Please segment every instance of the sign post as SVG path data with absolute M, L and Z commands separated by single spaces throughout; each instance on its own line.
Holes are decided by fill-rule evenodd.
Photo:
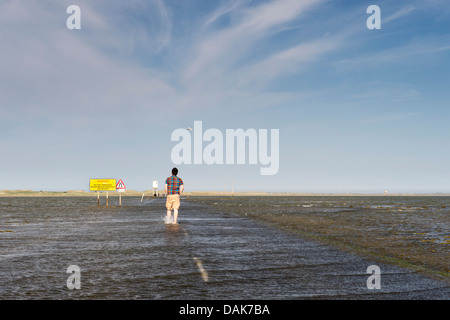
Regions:
M 106 204 L 108 207 L 108 191 L 111 191 L 116 190 L 116 179 L 90 179 L 90 191 L 97 191 L 97 201 L 99 207 L 99 194 L 102 190 L 107 192 L 106 199 Z
M 116 185 L 116 189 L 119 193 L 119 206 L 121 206 L 121 194 L 125 191 L 126 187 L 122 180 L 123 179 L 119 179 L 119 180 Z

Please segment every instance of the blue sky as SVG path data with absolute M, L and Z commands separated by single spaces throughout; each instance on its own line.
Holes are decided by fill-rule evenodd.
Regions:
M 89 178 L 114 178 L 123 180 L 129 190 L 150 190 L 154 179 L 162 184 L 172 168 L 171 150 L 177 144 L 170 139 L 174 129 L 191 127 L 196 120 L 202 121 L 203 129 L 280 129 L 279 171 L 276 175 L 261 176 L 260 165 L 197 165 L 179 164 L 178 168 L 188 191 L 207 190 L 245 191 L 308 192 L 450 192 L 449 148 L 450 8 L 447 0 L 415 1 L 331 1 L 319 0 L 231 1 L 183 0 L 89 1 L 5 0 L 0 3 L 0 171 L 0 189 L 60 190 L 88 189 Z M 68 30 L 66 7 L 74 4 L 81 8 L 81 30 Z M 368 30 L 366 8 L 374 4 L 381 8 L 381 30 Z

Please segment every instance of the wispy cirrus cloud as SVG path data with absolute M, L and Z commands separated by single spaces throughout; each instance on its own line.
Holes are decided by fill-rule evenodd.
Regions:
M 237 72 L 238 83 L 242 88 L 247 85 L 264 84 L 276 78 L 292 74 L 297 73 L 303 68 L 307 67 L 310 63 L 321 60 L 323 55 L 329 52 L 337 49 L 341 47 L 343 40 L 339 38 L 326 38 L 300 44 L 296 46 L 282 51 L 252 65 L 244 67 Z
M 376 124 L 392 122 L 401 121 L 403 122 L 408 119 L 411 118 L 420 116 L 423 113 L 417 112 L 408 112 L 406 113 L 396 113 L 380 116 L 373 117 L 362 119 L 358 122 L 364 124 Z
M 388 48 L 383 48 L 377 51 L 354 57 L 332 61 L 329 63 L 338 69 L 343 70 L 351 70 L 362 67 L 370 68 L 377 67 L 381 65 L 385 66 L 393 64 L 416 64 L 417 59 L 433 59 L 436 54 L 448 52 L 450 49 L 449 41 L 450 35 L 437 35 L 421 39 L 419 38 L 411 39 L 406 43 Z
M 207 18 L 203 25 L 203 27 L 208 27 L 222 17 L 232 12 L 238 8 L 239 7 L 243 6 L 245 2 L 238 0 L 234 0 L 236 1 L 231 1 L 222 6 L 217 9 L 211 14 Z
M 159 72 L 153 70 L 148 65 L 144 68 L 134 60 L 133 53 L 140 39 L 145 39 L 144 48 L 152 36 L 139 29 L 130 37 L 111 19 L 112 15 L 101 15 L 102 10 L 107 12 L 112 9 L 105 2 L 94 4 L 87 2 L 79 3 L 82 9 L 82 29 L 78 31 L 69 31 L 65 25 L 66 12 L 64 2 L 57 5 L 44 5 L 39 1 L 7 1 L 0 4 L 0 23 L 2 27 L 0 68 L 2 72 L 0 76 L 0 108 L 6 108 L 10 117 L 17 116 L 17 124 L 30 117 L 29 121 L 37 121 L 43 117 L 57 121 L 63 120 L 70 126 L 79 123 L 75 120 L 90 115 L 93 122 L 96 115 L 109 111 L 119 110 L 125 107 L 142 112 L 159 106 L 149 105 L 147 101 L 162 100 L 174 93 L 173 89 Z M 161 1 L 157 0 L 154 7 L 161 7 L 162 20 L 160 29 L 166 31 L 154 39 L 158 38 L 156 52 L 170 43 L 170 23 Z
M 408 5 L 406 6 L 401 8 L 392 14 L 388 16 L 383 18 L 383 24 L 390 22 L 403 17 L 413 12 L 417 8 L 413 5 Z
M 233 13 L 233 23 L 223 28 L 209 32 L 194 40 L 194 44 L 189 56 L 189 61 L 183 73 L 184 82 L 190 86 L 207 87 L 213 84 L 225 85 L 227 77 L 233 78 L 232 73 L 245 70 L 249 67 L 241 61 L 248 55 L 253 53 L 255 58 L 259 53 L 253 51 L 255 43 L 267 37 L 273 36 L 272 31 L 306 14 L 311 9 L 320 5 L 323 1 L 306 0 L 302 1 L 289 0 L 267 2 L 252 8 L 235 5 L 221 9 L 216 14 L 209 18 L 205 24 L 209 25 L 219 16 Z M 285 69 L 286 62 L 290 60 L 295 63 L 300 60 L 291 53 L 306 49 L 300 46 L 295 48 L 286 49 L 284 52 L 267 59 L 262 63 L 267 65 L 276 60 L 285 62 L 279 64 L 281 69 Z M 282 70 L 278 72 L 274 71 L 271 75 L 265 74 L 271 79 L 276 73 L 280 74 Z M 313 45 L 309 44 L 311 50 Z M 322 43 L 317 45 L 323 47 Z

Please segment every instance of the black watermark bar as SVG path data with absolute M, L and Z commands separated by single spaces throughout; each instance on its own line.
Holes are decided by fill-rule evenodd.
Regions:
M 380 299 L 376 300 L 76 300 L 28 300 L 0 301 L 0 307 L 5 311 L 11 311 L 17 316 L 42 313 L 51 318 L 61 316 L 60 311 L 70 312 L 81 316 L 88 313 L 90 317 L 98 316 L 104 318 L 110 316 L 116 319 L 132 319 L 138 316 L 145 319 L 263 319 L 297 319 L 326 318 L 334 318 L 346 315 L 346 319 L 360 319 L 402 316 L 403 320 L 413 316 L 425 308 L 431 308 L 435 314 L 444 310 L 448 301 L 418 300 L 385 300 Z

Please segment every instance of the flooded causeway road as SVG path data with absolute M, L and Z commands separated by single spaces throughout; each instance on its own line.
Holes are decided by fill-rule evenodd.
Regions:
M 449 284 L 402 268 L 373 261 L 286 233 L 243 216 L 217 210 L 191 199 L 182 202 L 178 225 L 164 224 L 164 198 L 147 199 L 141 202 L 140 198 L 128 197 L 122 199 L 122 206 L 115 206 L 110 198 L 110 207 L 96 205 L 96 198 L 84 197 L 25 198 L 0 198 L 0 299 L 9 299 L 225 299 L 449 299 Z M 380 267 L 381 289 L 368 289 L 367 281 L 371 275 L 366 271 L 371 264 Z M 66 283 L 72 274 L 67 272 L 68 266 L 79 266 L 81 289 L 69 289 Z

